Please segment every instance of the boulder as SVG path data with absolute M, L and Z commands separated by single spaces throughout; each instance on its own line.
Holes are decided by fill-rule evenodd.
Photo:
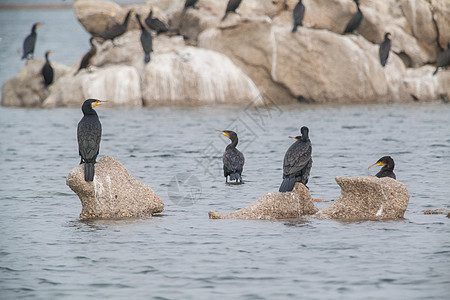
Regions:
M 181 105 L 222 104 L 244 104 L 249 103 L 262 104 L 262 99 L 258 89 L 249 77 L 232 63 L 226 56 L 213 51 L 191 47 L 185 47 L 180 51 L 154 56 L 151 63 L 146 65 L 143 81 L 143 100 L 145 106 L 166 105 Z
M 450 40 L 450 1 L 438 0 L 431 0 L 431 9 L 435 23 L 437 27 L 438 34 L 439 36 L 438 41 L 441 49 L 446 49 L 447 44 Z
M 110 156 L 104 156 L 95 165 L 95 172 L 94 181 L 88 183 L 84 179 L 84 164 L 79 165 L 72 170 L 66 179 L 66 183 L 78 196 L 82 204 L 82 211 L 80 215 L 80 219 L 88 219 L 97 218 L 110 219 L 128 217 L 135 217 L 152 216 L 153 214 L 162 212 L 164 208 L 164 204 L 150 187 L 140 182 L 131 176 L 122 164 Z
M 79 108 L 85 99 L 94 98 L 108 101 L 106 106 L 118 106 L 143 107 L 139 72 L 134 67 L 123 65 L 110 65 L 100 69 L 93 69 L 93 73 L 85 70 L 80 71 L 76 76 L 73 75 L 74 69 L 68 74 L 61 78 L 55 85 L 51 94 L 47 97 L 43 103 L 43 107 L 49 108 L 60 107 L 75 107 Z
M 424 214 L 443 214 L 448 216 L 446 217 L 448 217 L 450 213 L 450 209 L 447 209 L 441 208 L 439 209 L 435 209 L 433 210 L 429 209 L 424 211 Z
M 432 75 L 435 70 L 435 66 L 427 65 L 422 67 L 413 69 L 414 68 L 408 68 L 404 76 L 404 84 L 410 95 L 415 101 L 427 102 L 435 100 L 439 98 L 444 99 L 450 99 L 450 72 L 440 70 L 436 75 Z
M 60 78 L 70 71 L 70 68 L 62 64 L 50 61 L 54 71 L 54 83 L 47 88 L 45 86 L 43 77 L 41 71 L 45 63 L 45 59 L 33 59 L 27 61 L 25 67 L 13 78 L 5 82 L 2 88 L 2 98 L 1 105 L 5 106 L 22 107 L 40 107 L 45 99 L 50 93 Z
M 315 214 L 318 210 L 314 205 L 309 191 L 302 183 L 296 183 L 296 184 L 292 192 L 281 193 L 277 192 L 269 193 L 261 197 L 251 205 L 233 212 L 227 214 L 223 214 L 216 212 L 209 212 L 209 219 L 240 219 L 255 220 L 259 219 L 263 220 L 286 219 L 298 218 L 302 216 Z
M 336 177 L 335 179 L 341 188 L 341 196 L 329 206 L 319 211 L 315 216 L 321 218 L 325 218 L 345 220 L 361 220 L 384 219 L 394 219 L 403 218 L 405 212 L 408 204 L 410 195 L 405 185 L 398 181 L 391 178 L 380 178 L 369 176 L 365 177 L 358 177 L 352 178 Z

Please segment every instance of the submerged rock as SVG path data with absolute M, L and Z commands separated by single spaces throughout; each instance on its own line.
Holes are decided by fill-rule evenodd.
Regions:
M 424 211 L 424 214 L 443 214 L 447 215 L 447 218 L 450 214 L 450 210 L 448 209 L 441 208 L 439 209 L 435 209 L 433 210 L 429 209 Z
M 260 219 L 265 220 L 298 218 L 305 215 L 313 215 L 318 211 L 314 205 L 309 190 L 304 185 L 297 182 L 292 192 L 281 193 L 277 192 L 269 193 L 261 197 L 251 205 L 233 212 L 227 214 L 223 214 L 216 212 L 209 212 L 209 219 Z
M 113 218 L 134 217 L 150 216 L 156 213 L 162 212 L 164 208 L 164 204 L 150 187 L 140 182 L 131 176 L 122 164 L 110 156 L 105 156 L 98 161 L 95 165 L 95 173 L 93 182 L 86 182 L 84 179 L 84 164 L 79 165 L 72 170 L 66 179 L 66 183 L 78 196 L 82 204 L 82 211 L 79 218 L 83 219 L 102 218 L 109 219 Z
M 403 218 L 405 212 L 408 204 L 410 195 L 405 185 L 398 181 L 391 178 L 380 178 L 370 176 L 366 177 L 358 177 L 352 178 L 336 177 L 335 179 L 341 188 L 341 196 L 329 206 L 321 210 L 314 216 L 324 218 L 350 220 L 390 219 Z

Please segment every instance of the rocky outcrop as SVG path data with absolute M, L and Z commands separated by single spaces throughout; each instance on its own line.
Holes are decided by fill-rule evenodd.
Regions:
M 431 0 L 431 10 L 433 14 L 433 18 L 435 22 L 438 31 L 439 39 L 438 41 L 441 49 L 446 49 L 447 44 L 450 40 L 450 1 L 436 0 Z
M 51 92 L 54 87 L 55 82 L 69 72 L 70 69 L 66 66 L 55 62 L 50 62 L 54 70 L 54 80 L 53 84 L 46 88 L 41 71 L 45 63 L 45 59 L 33 59 L 28 61 L 25 66 L 16 76 L 5 83 L 2 88 L 2 100 L 1 104 L 4 106 L 21 107 L 40 107 L 45 99 Z
M 105 156 L 98 161 L 95 165 L 95 174 L 93 183 L 84 181 L 84 164 L 79 165 L 72 170 L 66 179 L 66 183 L 78 196 L 82 204 L 82 211 L 80 215 L 80 219 L 88 219 L 97 218 L 110 219 L 128 217 L 133 217 L 152 216 L 153 214 L 162 212 L 164 208 L 164 204 L 150 187 L 140 182 L 131 176 L 121 163 L 109 156 Z
M 424 211 L 424 214 L 430 215 L 431 214 L 443 214 L 448 216 L 446 217 L 448 217 L 450 213 L 450 209 L 447 209 L 441 208 L 439 209 L 435 209 L 433 210 L 429 209 Z
M 300 216 L 311 215 L 318 211 L 315 207 L 308 189 L 302 183 L 296 183 L 296 184 L 292 192 L 281 193 L 279 192 L 269 193 L 261 197 L 251 205 L 233 212 L 226 214 L 221 214 L 217 212 L 209 212 L 210 219 L 233 219 L 262 220 L 285 219 L 299 218 Z
M 319 211 L 315 216 L 321 218 L 326 218 L 344 220 L 398 219 L 403 217 L 409 202 L 410 195 L 405 185 L 398 181 L 390 178 L 364 177 L 348 178 L 336 177 L 336 181 L 341 188 L 341 196 L 329 206 Z

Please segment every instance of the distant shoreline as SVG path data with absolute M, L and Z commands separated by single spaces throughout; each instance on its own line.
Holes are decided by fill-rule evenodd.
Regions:
M 48 4 L 42 3 L 44 4 L 0 4 L 0 11 L 3 10 L 51 10 L 68 9 L 72 9 L 73 3 L 46 3 Z M 115 2 L 120 5 L 141 4 L 143 3 L 138 2 L 122 2 L 122 4 L 119 0 L 119 2 Z

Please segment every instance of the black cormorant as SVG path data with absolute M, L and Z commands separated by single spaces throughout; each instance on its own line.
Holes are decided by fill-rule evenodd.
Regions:
M 141 34 L 140 38 L 141 44 L 145 54 L 145 60 L 144 58 L 145 63 L 151 62 L 150 61 L 150 52 L 152 52 L 153 51 L 152 46 L 152 36 L 143 25 L 141 22 L 140 15 L 136 13 L 136 17 L 141 28 Z
M 433 74 L 434 75 L 437 73 L 439 68 L 441 67 L 445 67 L 449 65 L 450 65 L 450 42 L 448 42 L 447 47 L 447 49 L 440 53 L 437 59 L 436 64 L 436 69 Z
M 239 6 L 241 2 L 241 0 L 229 0 L 227 5 L 225 14 L 222 19 L 222 21 L 224 21 L 229 13 L 231 12 L 236 13 L 236 10 Z
M 152 16 L 153 12 L 154 11 L 150 10 L 149 14 L 145 20 L 146 25 L 151 29 L 155 31 L 158 35 L 161 33 L 167 32 L 168 31 L 168 27 L 161 21 L 157 18 L 153 18 Z
M 48 56 L 52 53 L 51 51 L 47 51 L 45 54 L 45 57 L 46 61 L 41 71 L 41 73 L 44 79 L 45 86 L 47 87 L 51 84 L 53 83 L 54 77 L 54 71 L 51 65 Z
M 83 57 L 81 61 L 80 65 L 78 69 L 74 75 L 75 76 L 80 70 L 88 68 L 91 64 L 93 59 L 96 54 L 97 50 L 97 48 L 93 42 L 93 41 L 97 38 L 91 37 L 89 41 L 91 48 Z
M 36 29 L 40 27 L 42 23 L 34 23 L 32 27 L 31 32 L 25 39 L 23 43 L 23 54 L 21 58 L 22 60 L 32 58 L 34 54 L 35 45 L 37 36 Z
M 96 162 L 97 155 L 99 154 L 99 149 L 101 138 L 102 128 L 97 113 L 93 108 L 101 103 L 101 101 L 96 99 L 88 99 L 82 104 L 83 117 L 78 124 L 77 134 L 79 150 L 79 155 L 81 156 L 81 160 L 80 164 L 85 163 L 85 181 L 93 181 L 94 175 L 94 165 Z
M 380 62 L 383 68 L 386 65 L 390 50 L 391 46 L 391 41 L 390 39 L 391 35 L 388 31 L 384 36 L 384 40 L 380 45 L 379 50 L 379 54 Z
M 231 143 L 227 146 L 225 151 L 223 155 L 223 165 L 224 175 L 226 178 L 226 184 L 228 181 L 228 176 L 230 177 L 230 181 L 238 181 L 242 182 L 242 178 L 241 176 L 243 169 L 244 163 L 245 161 L 244 156 L 236 147 L 238 143 L 238 136 L 234 131 L 224 130 L 222 131 L 218 130 L 216 131 L 220 132 L 231 140 Z
M 358 0 L 354 0 L 357 6 L 357 13 L 355 13 L 347 24 L 343 34 L 350 33 L 351 33 L 358 28 L 362 20 L 363 16 L 359 6 L 359 2 Z
M 382 168 L 375 176 L 379 178 L 385 177 L 389 177 L 395 179 L 396 179 L 396 175 L 393 171 L 395 164 L 394 165 L 394 160 L 389 156 L 385 156 L 381 158 L 376 162 L 376 163 L 368 167 L 368 169 L 375 166 L 382 166 Z
M 294 8 L 293 13 L 293 27 L 292 32 L 296 32 L 298 26 L 302 26 L 302 24 L 305 12 L 305 7 L 302 3 L 302 0 L 299 0 L 299 1 Z
M 296 182 L 300 182 L 306 186 L 308 181 L 312 164 L 312 160 L 311 156 L 312 152 L 312 148 L 309 136 L 309 129 L 304 126 L 301 129 L 302 136 L 292 137 L 296 142 L 289 147 L 284 157 L 283 168 L 283 179 L 278 192 L 290 192 L 294 187 Z
M 192 8 L 196 8 L 195 5 L 198 1 L 199 0 L 187 0 L 185 1 L 184 10 L 186 10 L 191 7 Z
M 111 40 L 114 45 L 114 39 L 121 36 L 122 35 L 126 32 L 128 24 L 130 17 L 134 12 L 133 8 L 129 10 L 123 22 L 124 23 L 116 23 L 109 27 L 102 33 L 100 33 L 94 34 L 95 37 L 99 37 L 105 41 L 107 40 Z

